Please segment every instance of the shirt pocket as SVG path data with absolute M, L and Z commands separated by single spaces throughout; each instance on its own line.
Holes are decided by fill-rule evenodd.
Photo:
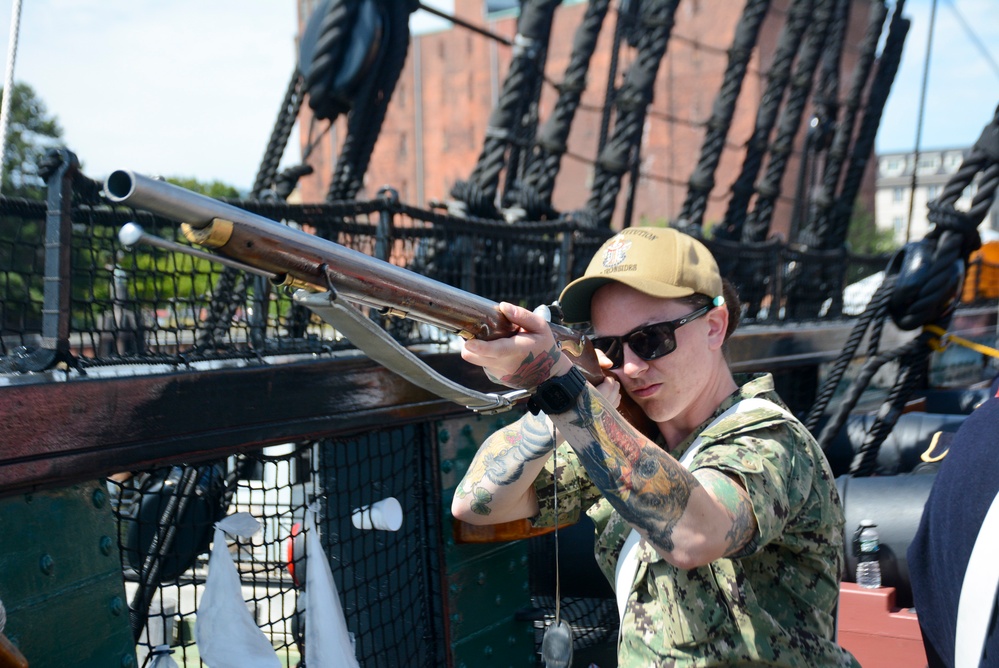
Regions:
M 687 570 L 677 569 L 663 562 L 653 566 L 654 578 L 653 607 L 659 607 L 658 616 L 662 623 L 658 631 L 663 635 L 664 649 L 673 648 L 690 650 L 700 645 L 708 644 L 731 627 L 733 618 L 726 600 L 719 588 L 712 569 L 708 566 Z

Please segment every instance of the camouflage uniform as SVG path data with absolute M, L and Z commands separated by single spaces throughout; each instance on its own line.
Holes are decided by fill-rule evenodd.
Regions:
M 619 667 L 628 668 L 754 665 L 789 666 L 859 666 L 852 656 L 834 642 L 834 614 L 843 564 L 843 516 L 835 483 L 823 453 L 804 426 L 773 410 L 757 409 L 732 415 L 706 430 L 716 417 L 742 399 L 758 396 L 782 405 L 768 373 L 751 379 L 719 406 L 715 414 L 669 454 L 679 459 L 700 433 L 703 445 L 690 464 L 690 469 L 711 468 L 739 477 L 750 495 L 758 526 L 758 535 L 739 557 L 720 559 L 706 566 L 684 571 L 668 563 L 643 541 L 640 545 L 638 571 L 629 597 L 619 642 Z M 562 443 L 556 459 L 560 521 L 576 521 L 584 509 L 596 524 L 596 557 L 599 565 L 613 585 L 618 557 L 631 528 L 600 494 L 570 448 Z M 554 521 L 552 479 L 554 457 L 535 484 L 541 510 L 534 524 L 551 525 Z

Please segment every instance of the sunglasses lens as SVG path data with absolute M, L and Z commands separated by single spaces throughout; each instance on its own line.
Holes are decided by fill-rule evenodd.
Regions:
M 710 311 L 712 305 L 708 304 L 685 317 L 670 321 L 648 325 L 632 332 L 624 337 L 600 337 L 591 339 L 593 346 L 604 353 L 612 363 L 612 369 L 617 369 L 624 363 L 623 347 L 626 343 L 637 356 L 646 361 L 650 361 L 672 353 L 677 347 L 675 332 L 677 328 L 700 317 Z
M 674 351 L 676 347 L 676 341 L 671 327 L 664 324 L 657 324 L 648 326 L 633 333 L 628 339 L 628 343 L 636 355 L 645 360 L 652 360 L 668 354 Z
M 600 337 L 592 340 L 593 347 L 603 352 L 611 361 L 612 363 L 611 369 L 619 368 L 623 362 L 623 350 L 620 339 L 615 337 Z
M 673 352 L 676 347 L 676 342 L 673 332 L 673 328 L 667 323 L 646 326 L 630 334 L 624 343 L 620 337 L 602 337 L 593 339 L 592 343 L 594 347 L 604 353 L 612 363 L 612 369 L 618 369 L 623 363 L 623 343 L 628 344 L 636 355 L 647 361 L 659 358 Z

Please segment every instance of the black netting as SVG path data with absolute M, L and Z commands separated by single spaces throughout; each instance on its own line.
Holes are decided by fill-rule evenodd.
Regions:
M 47 266 L 43 240 L 47 224 L 44 204 L 0 197 L 0 354 L 6 357 L 41 346 L 43 330 L 52 335 L 68 331 L 67 340 L 53 342 L 66 348 L 74 364 L 82 368 L 121 363 L 165 363 L 175 365 L 229 358 L 256 360 L 262 356 L 298 352 L 327 352 L 351 347 L 330 327 L 292 303 L 288 289 L 202 259 L 141 244 L 125 249 L 116 236 L 122 225 L 133 220 L 149 234 L 185 244 L 177 223 L 146 212 L 105 204 L 92 181 L 80 176 L 71 211 L 69 267 Z M 409 206 L 387 197 L 368 201 L 302 205 L 248 201 L 228 201 L 252 212 L 310 231 L 351 248 L 492 300 L 507 300 L 529 307 L 554 301 L 563 285 L 582 273 L 592 254 L 610 232 L 587 229 L 571 218 L 514 224 L 453 216 Z M 810 252 L 772 240 L 758 245 L 708 241 L 724 271 L 737 286 L 747 306 L 745 324 L 858 314 L 864 305 L 848 301 L 868 294 L 848 287 L 886 265 L 888 258 L 862 258 L 838 252 Z M 447 337 L 430 327 L 378 315 L 391 332 L 406 343 L 443 342 Z M 822 267 L 823 290 L 786 299 L 787 287 L 804 265 Z M 68 275 L 70 310 L 50 309 L 46 326 L 43 292 L 47 273 L 49 286 L 61 286 Z
M 44 268 L 45 203 L 0 197 L 0 355 L 6 355 L 16 348 L 39 345 L 40 337 Z
M 443 666 L 445 649 L 440 585 L 441 509 L 439 487 L 434 478 L 435 449 L 427 426 L 410 426 L 383 432 L 370 432 L 353 439 L 322 442 L 320 449 L 322 465 L 319 475 L 326 492 L 327 517 L 323 521 L 324 547 L 341 573 L 333 572 L 341 591 L 348 627 L 356 626 L 370 631 L 356 637 L 357 657 L 362 666 Z M 402 531 L 358 531 L 350 519 L 355 508 L 392 496 L 400 502 L 405 519 Z
M 349 630 L 353 633 L 357 658 L 362 666 L 442 666 L 445 651 L 440 584 L 440 494 L 431 463 L 436 459 L 434 444 L 427 426 L 410 426 L 351 437 L 277 446 L 211 464 L 172 467 L 115 476 L 108 480 L 115 507 L 126 587 L 141 664 L 158 644 L 173 645 L 175 659 L 182 665 L 200 666 L 194 634 L 196 612 L 205 585 L 213 523 L 228 513 L 249 512 L 262 523 L 262 530 L 249 541 L 228 540 L 241 579 L 244 598 L 258 624 L 287 666 L 296 666 L 304 653 L 304 588 L 307 565 L 302 552 L 306 508 L 316 500 L 321 510 L 320 531 Z M 351 522 L 354 510 L 390 496 L 399 500 L 405 518 L 400 531 L 361 530 Z

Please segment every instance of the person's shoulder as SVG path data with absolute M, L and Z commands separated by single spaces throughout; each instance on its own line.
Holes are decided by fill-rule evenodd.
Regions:
M 797 420 L 775 391 L 771 374 L 741 375 L 734 378 L 739 385 L 735 393 L 717 409 L 714 420 L 703 432 L 704 439 L 711 439 L 719 436 L 750 431 L 765 427 L 772 427 L 785 423 L 796 424 Z
M 981 404 L 966 418 L 950 440 L 950 449 L 956 453 L 966 449 L 978 447 L 985 448 L 991 453 L 996 452 L 996 440 L 999 435 L 999 398 L 993 396 Z

